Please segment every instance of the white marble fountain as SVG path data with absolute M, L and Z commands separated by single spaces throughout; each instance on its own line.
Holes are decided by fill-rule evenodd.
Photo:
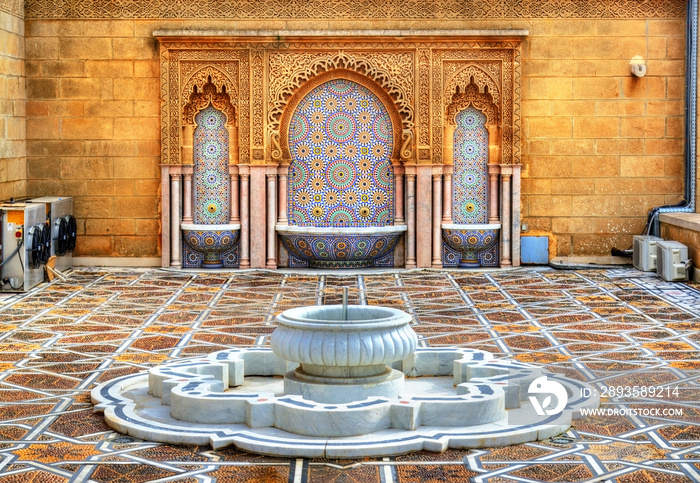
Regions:
M 441 451 L 450 448 L 493 447 L 549 438 L 567 430 L 581 408 L 598 407 L 598 393 L 589 385 L 518 362 L 493 359 L 489 352 L 462 348 L 416 348 L 418 338 L 411 327 L 412 317 L 403 311 L 385 307 L 346 305 L 302 307 L 285 311 L 277 316 L 278 327 L 271 336 L 271 348 L 231 349 L 200 358 L 177 361 L 151 369 L 147 374 L 130 375 L 101 384 L 92 391 L 93 402 L 114 430 L 142 439 L 175 444 L 211 445 L 215 449 L 231 445 L 252 452 L 277 456 L 343 458 L 400 454 L 418 450 Z M 543 382 L 566 390 L 566 398 L 554 391 L 558 407 L 548 410 L 552 395 L 541 389 Z M 534 405 L 544 412 L 538 417 Z

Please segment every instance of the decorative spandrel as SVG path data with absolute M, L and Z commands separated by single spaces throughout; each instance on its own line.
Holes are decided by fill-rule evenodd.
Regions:
M 346 79 L 334 79 L 316 87 L 304 97 L 297 107 L 290 122 L 288 139 L 292 162 L 289 169 L 289 205 L 288 216 L 290 225 L 326 227 L 392 226 L 394 218 L 394 177 L 390 159 L 393 147 L 393 131 L 388 112 L 380 100 L 366 87 Z

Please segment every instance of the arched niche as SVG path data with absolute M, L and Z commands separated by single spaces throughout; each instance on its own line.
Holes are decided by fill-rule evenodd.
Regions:
M 344 78 L 335 78 L 320 84 L 308 92 L 297 106 L 291 121 L 287 141 L 292 161 L 289 167 L 289 199 L 288 208 L 289 224 L 301 226 L 355 227 L 384 226 L 394 224 L 395 200 L 395 183 L 391 157 L 393 149 L 393 133 L 389 115 L 382 101 L 366 87 Z
M 181 144 L 181 159 L 183 164 L 194 164 L 193 146 L 194 141 L 193 137 L 196 126 L 195 117 L 210 105 L 224 114 L 226 119 L 225 126 L 228 131 L 230 141 L 229 150 L 229 164 L 239 164 L 237 108 L 236 109 L 237 96 L 235 90 L 228 87 L 233 85 L 226 75 L 212 66 L 207 66 L 194 73 L 185 84 L 183 91 L 183 101 L 181 124 L 182 129 Z
M 292 117 L 299 104 L 306 96 L 310 92 L 320 85 L 335 79 L 344 79 L 358 84 L 366 88 L 378 98 L 388 113 L 391 123 L 393 137 L 391 159 L 392 165 L 397 166 L 401 164 L 402 141 L 404 134 L 402 119 L 398 109 L 390 95 L 378 84 L 370 78 L 355 71 L 344 69 L 336 69 L 319 74 L 300 86 L 287 103 L 280 122 L 279 143 L 281 164 L 289 164 L 292 158 L 289 149 L 289 128 Z
M 443 140 L 443 164 L 448 165 L 453 165 L 454 151 L 453 142 L 456 124 L 456 116 L 462 111 L 472 106 L 483 113 L 486 117 L 486 126 L 489 136 L 489 164 L 500 164 L 501 160 L 501 110 L 498 104 L 500 97 L 497 85 L 492 79 L 475 66 L 468 66 L 453 77 L 453 81 L 449 85 L 453 89 L 445 96 L 449 101 L 445 109 L 444 135 Z M 474 76 L 469 74 L 482 72 L 481 76 Z M 477 79 L 481 79 L 481 85 L 477 84 Z M 464 81 L 465 75 L 469 75 L 468 80 Z M 463 82 L 457 82 L 461 78 Z

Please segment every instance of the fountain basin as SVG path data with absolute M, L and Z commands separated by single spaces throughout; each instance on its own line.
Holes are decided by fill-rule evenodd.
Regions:
M 285 375 L 285 393 L 301 395 L 306 399 L 329 403 L 345 403 L 373 397 L 395 398 L 403 388 L 404 374 L 387 366 L 394 362 L 403 360 L 412 355 L 417 345 L 417 336 L 410 326 L 413 317 L 400 310 L 386 307 L 329 305 L 296 308 L 285 311 L 276 317 L 278 328 L 271 334 L 270 341 L 273 352 L 282 359 L 299 363 L 299 367 Z
M 295 257 L 308 262 L 309 266 L 315 268 L 361 268 L 373 266 L 375 261 L 391 253 L 396 246 L 401 236 L 407 229 L 406 225 L 399 225 L 368 227 L 314 227 L 290 225 L 277 225 L 276 230 L 286 249 Z
M 283 394 L 281 376 L 294 367 L 294 363 L 282 360 L 268 348 L 228 349 L 199 358 L 172 361 L 150 369 L 149 374 L 131 374 L 102 383 L 91 391 L 96 411 L 103 411 L 107 424 L 116 431 L 146 440 L 174 444 L 209 445 L 216 449 L 231 445 L 247 451 L 285 457 L 343 458 L 387 456 L 422 450 L 442 452 L 449 448 L 493 447 L 546 439 L 566 431 L 582 409 L 599 407 L 599 393 L 590 385 L 519 362 L 493 358 L 488 352 L 461 348 L 417 348 L 412 356 L 393 365 L 407 375 L 404 393 L 397 399 L 369 398 L 345 404 L 320 403 L 297 396 Z M 569 397 L 565 410 L 558 414 L 533 418 L 532 396 L 527 390 L 542 374 L 564 386 Z
M 477 268 L 481 266 L 478 253 L 489 250 L 498 242 L 500 232 L 501 224 L 448 224 L 444 223 L 441 225 L 443 241 L 451 248 L 460 253 L 461 257 L 458 267 L 465 268 Z
M 200 224 L 182 223 L 181 228 L 183 235 L 183 239 L 189 248 L 204 255 L 202 263 L 202 268 L 222 268 L 223 264 L 220 255 L 232 249 L 238 244 L 240 233 L 240 224 Z

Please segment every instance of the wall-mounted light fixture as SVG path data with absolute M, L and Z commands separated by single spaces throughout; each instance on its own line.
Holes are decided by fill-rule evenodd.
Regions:
M 644 77 L 646 74 L 646 63 L 643 57 L 637 55 L 632 58 L 630 62 L 630 68 L 631 74 L 637 77 Z

